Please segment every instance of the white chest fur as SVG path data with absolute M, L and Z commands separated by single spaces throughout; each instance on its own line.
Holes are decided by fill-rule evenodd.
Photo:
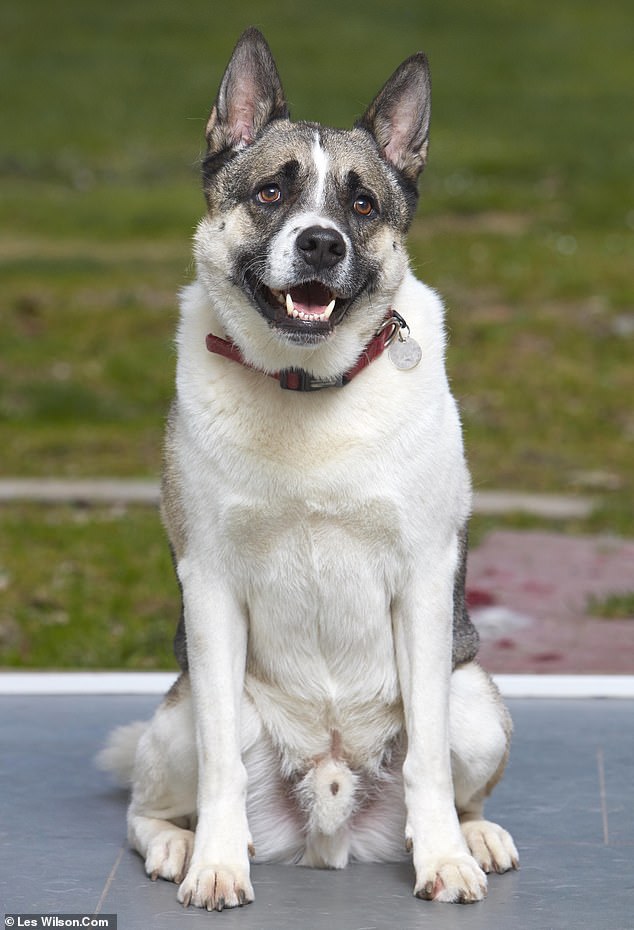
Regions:
M 343 734 L 348 756 L 372 757 L 400 727 L 399 696 L 392 638 L 391 606 L 409 575 L 424 566 L 431 539 L 450 534 L 467 519 L 469 490 L 457 413 L 445 380 L 442 309 L 435 294 L 408 276 L 394 302 L 424 350 L 422 361 L 414 371 L 398 371 L 385 354 L 346 387 L 303 396 L 283 391 L 275 381 L 205 351 L 205 334 L 214 327 L 213 310 L 196 284 L 185 294 L 179 339 L 177 457 L 187 542 L 226 578 L 248 616 L 247 687 L 275 738 L 284 744 L 291 759 L 307 758 L 324 751 L 334 729 Z

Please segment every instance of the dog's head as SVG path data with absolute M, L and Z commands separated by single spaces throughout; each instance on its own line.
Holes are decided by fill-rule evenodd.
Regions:
M 404 241 L 417 201 L 416 182 L 426 160 L 430 111 L 430 88 L 427 61 L 421 52 L 401 64 L 352 130 L 331 129 L 309 122 L 291 122 L 280 79 L 268 45 L 258 31 L 252 28 L 242 35 L 226 70 L 207 125 L 207 153 L 203 163 L 204 190 L 209 210 L 196 235 L 196 255 L 200 276 L 211 297 L 219 323 L 249 363 L 268 371 L 291 366 L 308 367 L 316 374 L 334 377 L 353 363 L 380 324 L 408 266 Z

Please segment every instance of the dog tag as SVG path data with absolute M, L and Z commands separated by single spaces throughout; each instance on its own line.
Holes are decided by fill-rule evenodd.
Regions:
M 415 368 L 419 363 L 422 357 L 422 349 L 416 340 L 408 336 L 406 339 L 396 338 L 389 348 L 388 353 L 390 359 L 397 369 L 406 371 Z

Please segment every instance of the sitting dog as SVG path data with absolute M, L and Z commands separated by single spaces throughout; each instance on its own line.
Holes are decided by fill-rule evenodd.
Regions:
M 127 826 L 131 845 L 144 857 L 147 875 L 177 882 L 179 902 L 217 910 L 251 902 L 250 860 L 342 869 L 349 861 L 389 861 L 412 855 L 417 897 L 450 902 L 473 902 L 486 895 L 487 873 L 517 868 L 518 854 L 509 833 L 483 818 L 483 801 L 502 775 L 509 749 L 511 721 L 489 676 L 474 662 L 478 641 L 465 607 L 466 531 L 471 495 L 458 415 L 444 369 L 443 307 L 437 295 L 412 276 L 404 242 L 417 202 L 417 179 L 426 162 L 430 113 L 430 76 L 424 54 L 413 55 L 396 70 L 351 132 L 291 120 L 270 48 L 257 30 L 242 35 L 225 73 L 207 125 L 203 178 L 208 211 L 195 236 L 196 280 L 182 292 L 176 396 L 167 431 L 162 507 L 184 603 L 175 645 L 182 672 L 150 722 L 116 730 L 100 760 L 132 786 Z

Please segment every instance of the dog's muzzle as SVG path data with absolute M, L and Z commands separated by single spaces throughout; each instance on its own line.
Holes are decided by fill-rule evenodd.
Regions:
M 343 290 L 337 282 L 341 279 L 342 265 L 348 256 L 348 247 L 342 234 L 332 226 L 311 225 L 297 233 L 293 243 L 293 257 L 289 265 L 289 281 L 281 287 L 272 287 L 248 272 L 244 280 L 259 311 L 282 336 L 302 342 L 316 342 L 329 336 L 344 317 L 350 305 L 358 295 L 348 287 Z

